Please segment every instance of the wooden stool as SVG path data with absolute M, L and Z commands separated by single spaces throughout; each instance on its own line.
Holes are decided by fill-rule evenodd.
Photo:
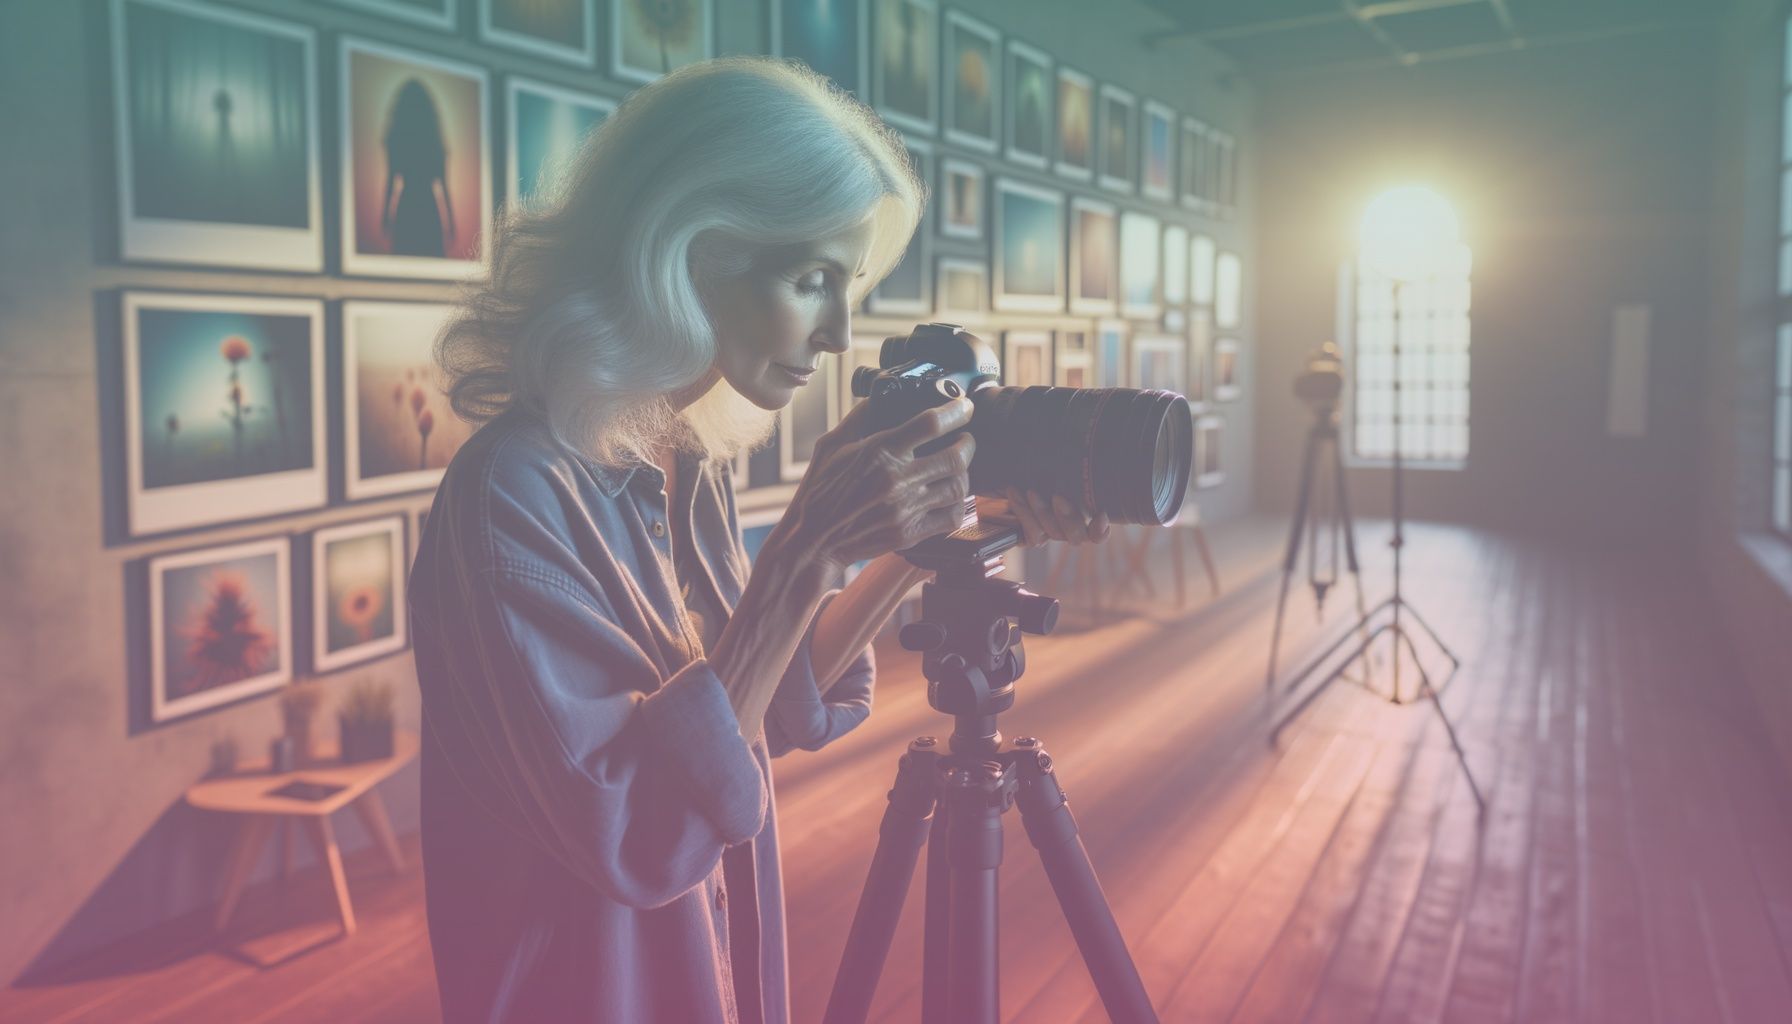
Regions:
M 291 828 L 301 826 L 311 839 L 330 878 L 344 935 L 351 935 L 357 930 L 340 853 L 328 815 L 346 805 L 352 805 L 396 872 L 404 870 L 404 859 L 384 805 L 373 787 L 416 757 L 420 744 L 417 734 L 399 731 L 394 740 L 393 757 L 344 765 L 333 748 L 321 750 L 312 766 L 278 774 L 249 768 L 246 773 L 201 781 L 187 790 L 186 801 L 196 808 L 242 816 L 229 858 L 221 900 L 214 921 L 215 930 L 222 931 L 230 920 L 264 845 L 277 825 L 285 828 L 280 854 L 280 874 L 284 880 L 290 867 Z M 317 801 L 269 794 L 294 780 L 344 787 Z

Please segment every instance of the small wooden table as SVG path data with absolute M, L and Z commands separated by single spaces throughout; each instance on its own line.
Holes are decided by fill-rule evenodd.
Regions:
M 352 805 L 396 872 L 404 869 L 404 858 L 376 785 L 416 757 L 420 744 L 417 734 L 401 731 L 394 738 L 393 757 L 344 765 L 333 747 L 315 751 L 311 765 L 288 773 L 268 773 L 264 763 L 231 776 L 200 781 L 187 791 L 186 800 L 196 808 L 243 816 L 229 859 L 222 897 L 213 924 L 221 932 L 231 917 L 268 837 L 277 825 L 286 826 L 281 847 L 281 875 L 284 879 L 291 861 L 291 827 L 300 824 L 312 840 L 332 882 L 339 917 L 345 936 L 357 930 L 340 853 L 328 815 L 346 805 Z M 269 794 L 293 780 L 344 787 L 339 791 L 317 801 Z

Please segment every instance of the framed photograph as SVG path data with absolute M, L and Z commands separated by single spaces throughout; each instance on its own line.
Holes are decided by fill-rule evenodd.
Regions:
M 1141 334 L 1132 338 L 1133 368 L 1133 387 L 1181 393 L 1186 380 L 1186 344 L 1183 338 L 1173 335 Z
M 1211 380 L 1211 370 L 1213 339 L 1213 324 L 1210 310 L 1196 308 L 1190 315 L 1188 329 L 1188 379 L 1184 394 L 1194 409 L 1203 409 L 1212 397 Z
M 830 79 L 846 91 L 864 99 L 869 29 L 866 0 L 771 0 L 770 42 L 773 55 L 797 60 Z M 678 6 L 659 2 L 658 7 Z
M 797 388 L 792 401 L 779 409 L 780 479 L 787 483 L 794 483 L 800 480 L 812 455 L 816 441 L 836 424 L 842 414 L 836 383 L 840 374 L 839 357 L 832 353 L 822 353 L 817 371 L 808 383 Z
M 391 515 L 372 520 L 327 527 L 311 534 L 312 672 L 332 671 L 402 650 L 408 642 L 406 615 L 405 515 Z
M 941 321 L 964 324 L 981 322 L 988 317 L 988 267 L 984 261 L 942 255 L 937 260 L 936 318 Z
M 1203 489 L 1221 485 L 1225 481 L 1222 459 L 1224 420 L 1215 414 L 1198 417 L 1195 424 L 1194 481 L 1195 487 Z
M 597 61 L 597 29 L 598 13 L 596 0 L 477 0 L 478 32 L 481 41 L 587 68 L 595 68 Z
M 1054 371 L 1054 384 L 1061 387 L 1084 388 L 1094 387 L 1094 349 L 1092 343 L 1092 332 L 1085 329 L 1074 329 L 1057 331 L 1057 343 L 1053 361 Z
M 942 236 L 976 241 L 984 238 L 985 202 L 985 173 L 982 167 L 971 162 L 952 158 L 941 159 L 940 232 Z
M 923 209 L 923 220 L 910 238 L 905 252 L 894 268 L 870 291 L 865 300 L 866 312 L 875 315 L 924 315 L 932 310 L 931 240 L 929 227 L 925 221 L 929 211 Z M 921 181 L 931 181 L 933 154 L 930 146 L 911 140 L 905 140 L 910 161 Z
M 614 77 L 643 85 L 681 66 L 713 57 L 713 0 L 680 0 L 676 2 L 661 0 L 611 0 L 611 72 Z
M 1126 318 L 1155 319 L 1162 313 L 1161 280 L 1161 225 L 1157 218 L 1133 211 L 1123 211 L 1120 218 L 1120 246 L 1121 312 Z
M 395 19 L 433 28 L 452 31 L 456 26 L 456 12 L 457 0 L 330 0 L 338 6 L 360 9 Z
M 1216 248 L 1213 238 L 1202 234 L 1195 234 L 1190 238 L 1189 258 L 1190 280 L 1190 302 L 1198 306 L 1213 306 L 1216 294 Z
M 1190 277 L 1189 270 L 1189 231 L 1179 224 L 1165 224 L 1162 234 L 1162 272 L 1164 301 L 1166 305 L 1180 307 L 1188 302 Z
M 994 256 L 992 306 L 999 311 L 1057 312 L 1065 308 L 1064 267 L 1064 198 L 1061 192 L 1005 178 L 995 180 Z
M 1095 97 L 1093 80 L 1086 74 L 1060 65 L 1057 70 L 1057 129 L 1055 135 L 1056 151 L 1055 168 L 1058 173 L 1070 179 L 1086 182 L 1093 180 L 1095 164 L 1095 134 L 1094 125 Z
M 324 268 L 315 73 L 315 33 L 310 29 L 248 14 L 173 0 L 113 0 L 111 13 L 120 241 L 120 256 L 133 260 L 316 272 Z
M 1239 343 L 1235 338 L 1221 338 L 1213 345 L 1213 396 L 1216 401 L 1227 402 L 1235 400 L 1239 397 L 1238 373 Z
M 1218 253 L 1215 263 L 1215 299 L 1214 304 L 1216 325 L 1221 329 L 1237 328 L 1240 324 L 1242 299 L 1242 265 L 1236 253 L 1223 251 Z
M 480 277 L 485 271 L 484 240 L 491 234 L 493 194 L 489 149 L 489 106 L 486 73 L 478 67 L 372 42 L 343 38 L 340 52 L 342 269 L 348 274 L 456 280 Z
M 1237 161 L 1237 142 L 1231 134 L 1216 133 L 1214 166 L 1212 170 L 1213 180 L 1213 201 L 1222 215 L 1230 217 L 1236 209 Z
M 1180 155 L 1178 181 L 1179 202 L 1185 208 L 1197 211 L 1204 209 L 1202 176 L 1204 172 L 1207 129 L 1203 123 L 1193 118 L 1183 118 L 1179 143 Z
M 1125 321 L 1109 319 L 1098 322 L 1095 338 L 1096 342 L 1097 376 L 1095 387 L 1128 387 L 1126 351 L 1131 328 Z
M 1097 179 L 1101 187 L 1130 194 L 1133 190 L 1135 173 L 1132 164 L 1135 147 L 1136 100 L 1133 93 L 1103 82 L 1099 90 L 1100 130 L 1101 143 L 1098 149 Z
M 939 54 L 939 14 L 936 0 L 876 0 L 876 41 L 871 56 L 872 89 L 876 110 L 887 121 L 905 130 L 931 135 L 938 131 L 939 86 L 937 74 Z
M 1049 386 L 1053 384 L 1052 359 L 1054 341 L 1052 332 L 1040 330 L 1010 330 L 1003 334 L 1003 367 L 1002 382 L 1004 386 L 1015 387 Z
M 1141 133 L 1140 190 L 1145 197 L 1168 203 L 1176 199 L 1176 181 L 1173 173 L 1176 141 L 1176 112 L 1163 103 L 1153 100 L 1146 100 L 1143 105 L 1143 128 Z
M 513 77 L 507 82 L 507 165 L 509 176 L 509 201 L 527 204 L 553 197 L 561 187 L 584 141 L 615 109 L 616 104 L 608 99 Z
M 342 304 L 345 496 L 352 500 L 424 490 L 435 487 L 456 451 L 472 433 L 472 426 L 453 414 L 444 391 L 442 375 L 433 357 L 433 345 L 453 309 L 443 304 L 349 300 Z
M 945 138 L 949 142 L 993 154 L 998 146 L 997 120 L 1000 107 L 1000 35 L 994 28 L 955 9 L 947 9 L 944 16 L 944 62 L 942 66 L 945 80 L 944 104 Z
M 1084 315 L 1111 315 L 1116 311 L 1119 292 L 1118 276 L 1116 207 L 1111 203 L 1079 195 L 1071 197 L 1069 250 L 1071 279 L 1069 307 L 1071 312 Z
M 151 660 L 151 720 L 163 722 L 282 687 L 293 679 L 293 658 L 289 539 L 278 537 L 153 557 L 148 562 Z
M 125 292 L 122 301 L 128 529 L 135 536 L 321 507 L 328 501 L 323 303 L 315 299 Z
M 1042 50 L 1011 38 L 1007 44 L 1006 83 L 1008 110 L 1005 120 L 1005 152 L 1008 159 L 1022 166 L 1045 169 L 1051 158 L 1050 138 L 1053 116 L 1054 93 L 1051 57 Z

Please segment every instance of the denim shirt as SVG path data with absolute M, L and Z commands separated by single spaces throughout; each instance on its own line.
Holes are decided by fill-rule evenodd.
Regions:
M 412 573 L 409 592 L 423 710 L 422 823 L 428 921 L 444 1018 L 449 1022 L 542 1021 L 786 1023 L 789 1016 L 781 873 L 769 758 L 796 748 L 818 749 L 868 716 L 875 666 L 868 646 L 839 678 L 818 686 L 810 661 L 812 618 L 766 714 L 763 742 L 747 743 L 680 595 L 682 581 L 727 613 L 738 604 L 748 571 L 728 464 L 681 454 L 677 466 L 677 515 L 670 516 L 663 471 L 642 461 L 620 467 L 581 457 L 555 442 L 538 416 L 514 409 L 486 424 L 456 454 L 436 495 Z M 689 564 L 701 579 L 676 579 L 671 534 L 688 521 Z

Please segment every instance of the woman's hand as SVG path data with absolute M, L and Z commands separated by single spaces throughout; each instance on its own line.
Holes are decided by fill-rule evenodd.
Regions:
M 962 524 L 976 442 L 967 430 L 942 449 L 917 458 L 914 449 L 969 424 L 974 408 L 970 400 L 962 398 L 926 410 L 894 427 L 868 434 L 868 402 L 859 402 L 832 431 L 820 436 L 803 477 L 775 534 L 837 568 L 905 548 L 927 538 L 956 529 Z
M 1021 492 L 1012 487 L 1007 489 L 1005 498 L 979 497 L 977 507 L 979 518 L 1002 518 L 1017 520 L 1022 527 L 1027 547 L 1039 547 L 1049 540 L 1065 541 L 1073 544 L 1098 543 L 1106 539 L 1111 531 L 1106 513 L 1097 512 L 1091 517 L 1082 509 L 1060 496 L 1047 499 L 1037 491 Z

